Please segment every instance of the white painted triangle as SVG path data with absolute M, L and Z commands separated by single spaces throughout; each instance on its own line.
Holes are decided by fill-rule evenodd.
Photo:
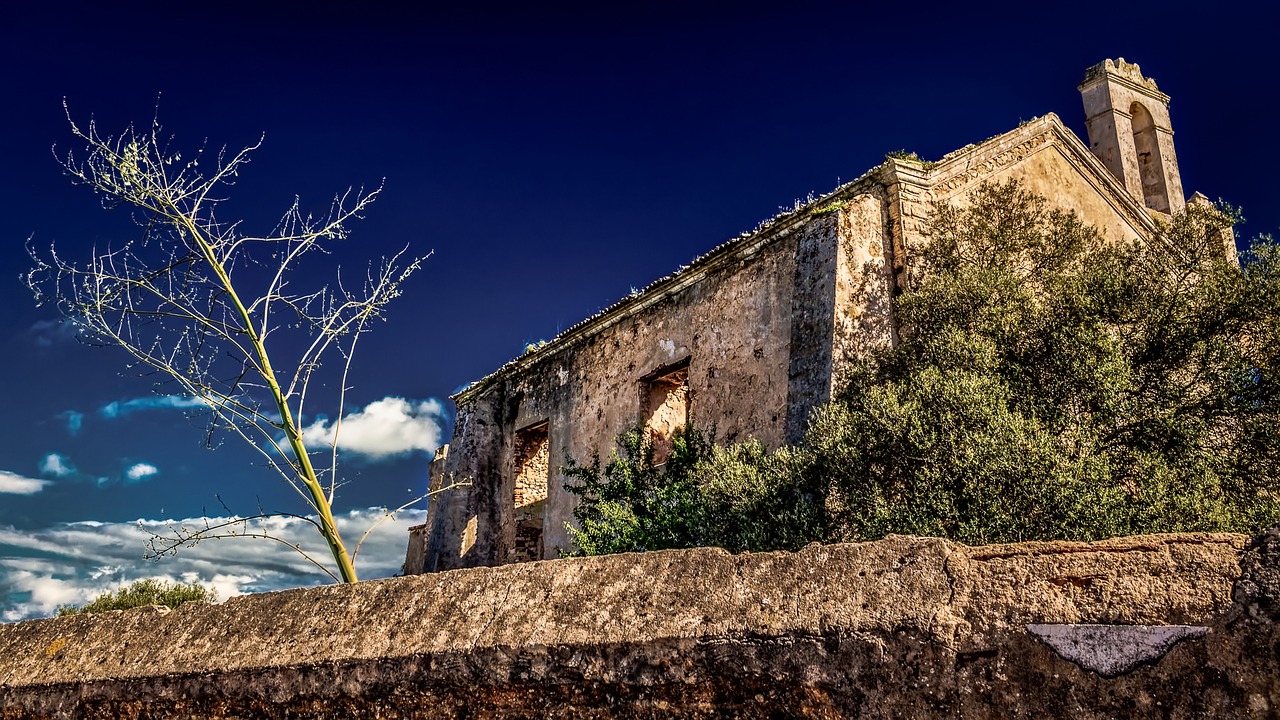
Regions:
M 1122 675 L 1143 664 L 1159 660 L 1176 644 L 1185 639 L 1203 636 L 1208 631 L 1208 627 L 1185 625 L 1162 625 L 1156 626 L 1134 625 L 1074 624 L 1028 624 L 1025 629 L 1047 644 L 1060 656 L 1082 667 L 1107 677 Z

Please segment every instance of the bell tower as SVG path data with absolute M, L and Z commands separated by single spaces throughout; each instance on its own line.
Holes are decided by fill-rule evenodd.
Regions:
M 1147 208 L 1166 214 L 1180 211 L 1186 206 L 1173 143 L 1168 107 L 1170 98 L 1159 90 L 1154 80 L 1144 77 L 1139 66 L 1120 58 L 1115 61 L 1108 59 L 1088 69 L 1084 81 L 1077 87 L 1082 95 L 1091 150 L 1124 185 L 1135 198 L 1142 200 Z

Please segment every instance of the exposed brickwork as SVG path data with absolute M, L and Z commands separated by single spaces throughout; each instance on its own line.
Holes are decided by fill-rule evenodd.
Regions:
M 517 511 L 514 542 L 511 555 L 511 562 L 533 561 L 543 559 L 544 548 L 543 540 L 545 517 L 545 500 L 525 506 Z
M 679 369 L 670 371 L 641 383 L 644 424 L 649 440 L 653 443 L 655 463 L 664 463 L 671 453 L 671 439 L 675 431 L 686 426 L 690 417 L 690 395 L 688 379 L 689 372 L 687 365 Z
M 549 463 L 549 444 L 548 425 L 544 423 L 516 432 L 514 455 L 514 490 L 515 526 L 514 541 L 510 557 L 512 562 L 518 562 L 542 559 L 546 500 L 548 493 Z
M 514 507 L 519 509 L 533 503 L 545 500 L 548 492 L 549 454 L 549 441 L 547 424 L 537 426 L 517 432 L 514 455 L 515 472 Z

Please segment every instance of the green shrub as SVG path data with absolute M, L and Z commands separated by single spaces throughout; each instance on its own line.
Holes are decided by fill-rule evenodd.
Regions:
M 760 442 L 753 439 L 725 447 L 715 446 L 692 470 L 705 503 L 701 513 L 706 544 L 722 547 L 734 552 L 780 549 L 795 550 L 811 542 L 827 537 L 824 482 L 812 482 L 816 475 L 808 471 L 811 458 L 807 453 L 788 447 L 769 454 Z
M 154 605 L 166 606 L 172 608 L 188 602 L 212 603 L 217 601 L 217 592 L 196 583 L 183 584 L 144 578 L 114 592 L 107 592 L 84 606 L 69 605 L 58 608 L 58 616 L 88 613 L 95 613 Z
M 713 444 L 709 435 L 693 427 L 679 430 L 673 435 L 670 455 L 664 464 L 655 465 L 653 444 L 641 428 L 632 428 L 617 437 L 618 447 L 602 470 L 598 453 L 589 465 L 581 465 L 567 457 L 564 472 L 570 480 L 565 489 L 582 498 L 574 512 L 577 526 L 568 529 L 580 554 L 591 555 L 687 547 L 705 544 L 704 501 L 700 487 L 690 472 L 699 461 L 708 455 Z
M 718 546 L 737 552 L 800 547 L 824 535 L 823 492 L 809 486 L 802 471 L 807 455 L 786 449 L 770 454 L 755 440 L 723 447 L 714 444 L 714 432 L 691 426 L 674 433 L 671 455 L 663 465 L 654 465 L 654 449 L 641 428 L 630 429 L 617 438 L 618 448 L 602 469 L 597 455 L 590 465 L 580 465 L 568 458 L 564 472 L 571 480 L 566 489 L 582 498 L 574 513 L 578 527 L 568 527 L 578 554 L 589 555 L 700 546 Z

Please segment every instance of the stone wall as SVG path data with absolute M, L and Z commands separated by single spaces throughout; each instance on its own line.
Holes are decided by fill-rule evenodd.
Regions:
M 800 552 L 738 555 L 707 549 L 538 562 L 241 597 L 213 606 L 186 606 L 170 613 L 148 609 L 0 625 L 0 718 L 154 718 L 771 717 L 954 718 L 1275 717 L 1280 711 L 1277 616 L 1280 611 L 1280 532 L 1253 540 L 1231 535 L 1169 535 L 1118 539 L 1097 543 L 1038 543 L 970 548 L 935 539 L 900 537 L 859 545 L 812 546 Z
M 425 565 L 429 533 L 433 527 L 439 532 L 444 530 L 434 521 L 438 507 L 436 503 L 428 502 L 428 512 L 424 523 L 410 528 L 405 562 L 401 569 L 412 568 L 410 572 L 420 572 Z M 437 449 L 428 469 L 428 495 L 432 497 L 446 490 L 451 481 L 445 471 L 449 445 L 444 445 Z

